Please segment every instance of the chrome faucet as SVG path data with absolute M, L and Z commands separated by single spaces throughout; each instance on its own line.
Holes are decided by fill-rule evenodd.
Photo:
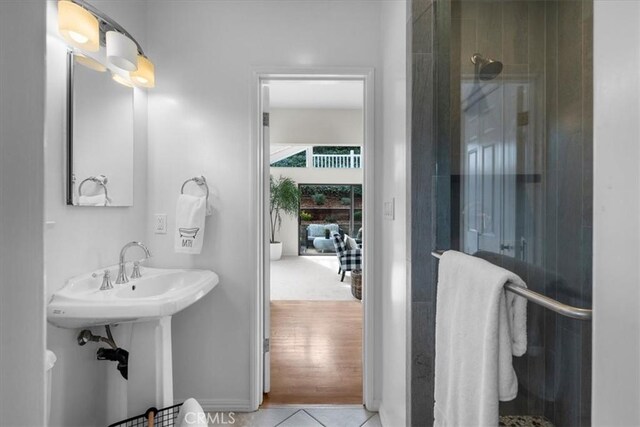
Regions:
M 126 274 L 125 261 L 124 257 L 128 249 L 132 247 L 137 246 L 141 248 L 145 251 L 145 257 L 150 259 L 151 254 L 148 248 L 144 244 L 140 242 L 133 241 L 126 244 L 122 249 L 120 253 L 119 262 L 119 269 L 116 281 L 116 285 L 117 284 L 127 283 L 129 280 Z M 138 269 L 137 273 L 134 278 L 141 277 Z
M 113 289 L 113 286 L 111 282 L 110 276 L 110 272 L 107 268 L 107 270 L 104 270 L 104 273 L 102 283 L 100 290 L 106 290 Z

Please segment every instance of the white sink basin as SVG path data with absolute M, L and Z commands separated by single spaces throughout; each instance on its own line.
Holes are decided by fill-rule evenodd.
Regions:
M 141 268 L 142 278 L 131 280 L 125 284 L 113 284 L 114 288 L 110 290 L 99 290 L 102 282 L 103 270 L 75 277 L 69 280 L 65 286 L 53 295 L 48 305 L 47 314 L 48 321 L 57 326 L 67 328 L 79 328 L 127 322 L 142 322 L 173 315 L 199 300 L 218 284 L 219 278 L 214 272 L 206 270 L 191 270 L 147 268 Z M 117 267 L 110 267 L 111 277 L 116 277 Z

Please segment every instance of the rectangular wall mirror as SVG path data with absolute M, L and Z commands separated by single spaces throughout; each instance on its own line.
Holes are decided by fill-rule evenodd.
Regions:
M 113 80 L 109 70 L 101 71 L 94 69 L 97 64 L 80 55 L 68 52 L 68 131 L 67 204 L 77 206 L 133 206 L 133 123 L 134 119 L 133 100 L 133 88 L 125 86 Z

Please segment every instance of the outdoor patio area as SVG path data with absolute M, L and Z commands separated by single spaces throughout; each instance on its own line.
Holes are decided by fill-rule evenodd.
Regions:
M 351 282 L 349 271 L 342 283 L 338 274 L 338 261 L 335 254 L 327 256 L 294 256 L 284 257 L 280 260 L 271 262 L 271 300 L 346 301 L 356 301 L 351 292 Z

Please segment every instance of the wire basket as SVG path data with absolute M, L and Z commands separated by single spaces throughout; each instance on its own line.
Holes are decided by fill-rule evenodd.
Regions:
M 360 270 L 352 270 L 351 273 L 351 290 L 352 294 L 356 299 L 361 300 L 362 298 L 362 274 Z
M 183 403 L 160 409 L 159 410 L 153 407 L 148 409 L 145 413 L 110 425 L 107 427 L 170 427 L 174 426 L 180 410 Z

